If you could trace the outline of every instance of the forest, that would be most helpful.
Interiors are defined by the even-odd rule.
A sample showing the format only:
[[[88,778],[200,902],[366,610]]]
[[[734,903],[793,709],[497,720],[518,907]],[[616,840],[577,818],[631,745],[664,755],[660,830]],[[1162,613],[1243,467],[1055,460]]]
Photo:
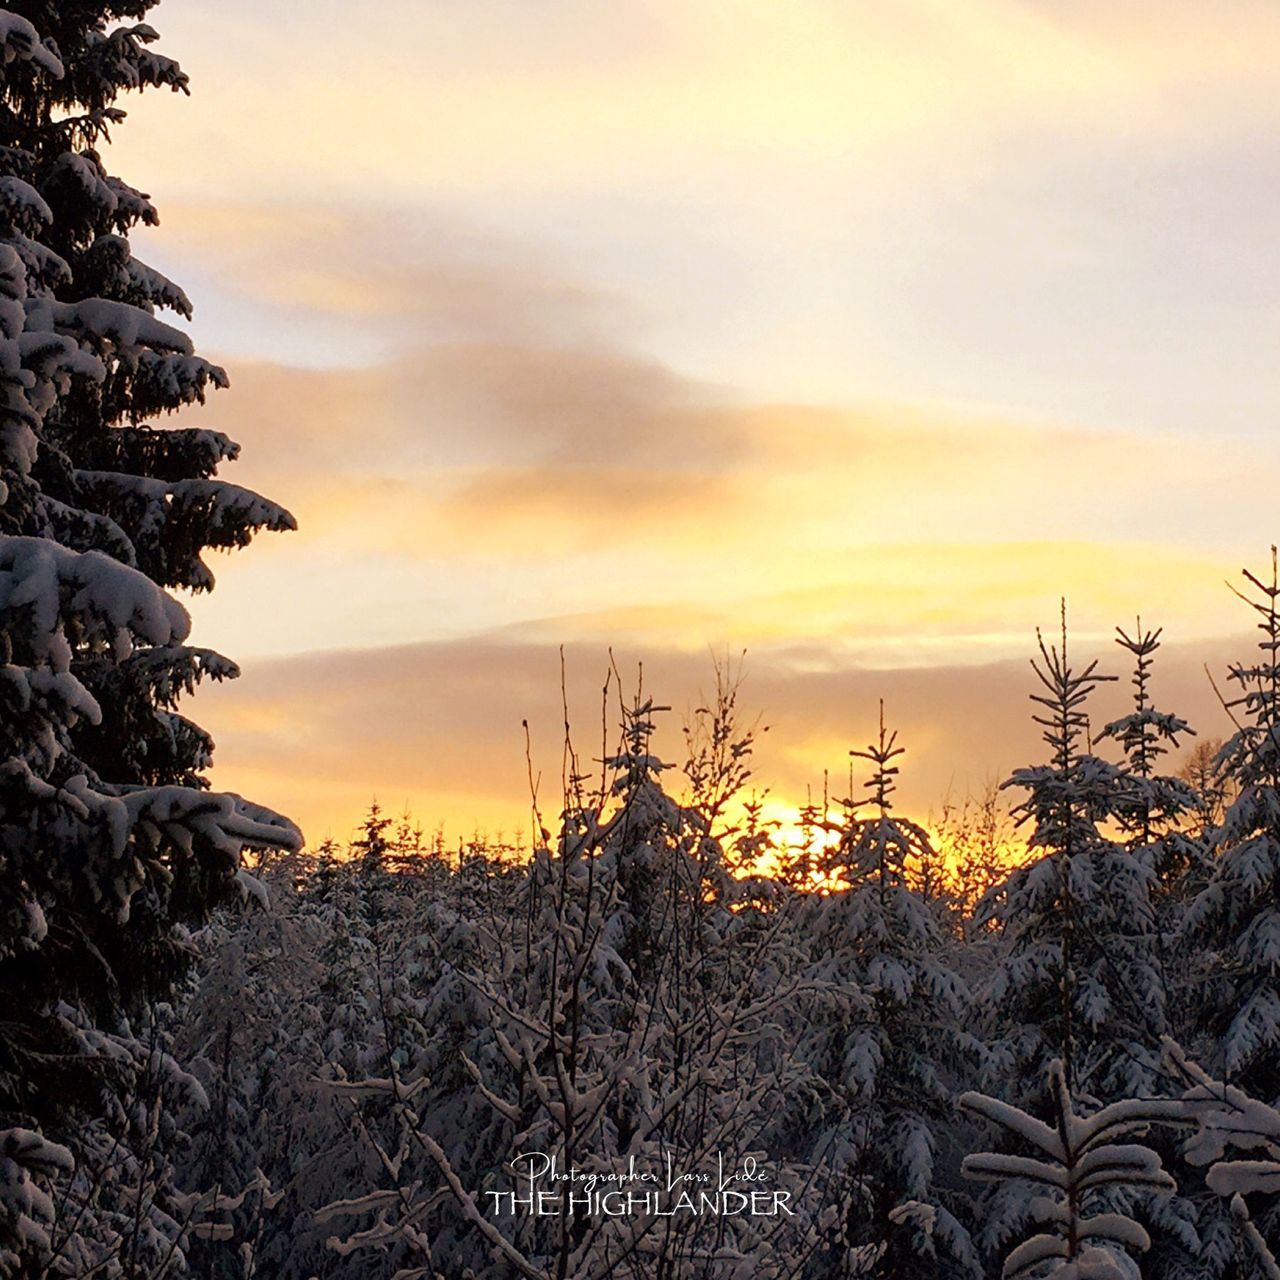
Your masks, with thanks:
[[[128,232],[159,219],[150,197],[109,172],[103,155],[128,90],[188,92],[188,78],[142,19],[155,0],[13,1],[0,17],[0,1251],[3,1277],[415,1280],[754,1279],[1250,1280],[1280,1277],[1280,587],[1276,551],[1223,605],[1257,626],[1257,649],[1217,676],[1235,732],[1214,744],[1160,704],[1159,628],[1117,629],[1113,662],[1077,660],[1063,611],[1033,652],[1041,758],[934,818],[898,812],[895,784],[911,757],[883,703],[874,741],[852,747],[846,794],[822,786],[794,833],[766,820],[752,761],[757,730],[732,663],[682,726],[680,759],[660,759],[654,737],[672,714],[655,691],[611,668],[591,730],[566,724],[557,784],[549,796],[531,757],[529,843],[449,842],[372,806],[351,844],[309,847],[288,817],[211,785],[212,737],[179,709],[202,682],[235,678],[234,661],[190,643],[191,617],[176,595],[213,589],[206,556],[297,525],[286,509],[217,475],[240,451],[221,431],[156,423],[229,382],[162,313],[193,314],[183,289],[133,256]]]

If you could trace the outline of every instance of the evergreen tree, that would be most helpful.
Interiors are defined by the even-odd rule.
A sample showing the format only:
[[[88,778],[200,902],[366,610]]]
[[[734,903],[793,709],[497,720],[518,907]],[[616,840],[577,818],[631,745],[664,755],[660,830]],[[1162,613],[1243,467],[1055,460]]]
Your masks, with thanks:
[[[1001,1126],[1020,1148],[1034,1154],[986,1152],[965,1157],[964,1172],[971,1177],[997,1183],[1029,1184],[1036,1189],[1030,1216],[1041,1229],[1010,1251],[1000,1272],[1004,1280],[1132,1280],[1136,1273],[1132,1255],[1150,1249],[1151,1239],[1138,1221],[1113,1208],[1117,1193],[1165,1193],[1176,1186],[1153,1149],[1130,1139],[1145,1134],[1154,1122],[1182,1117],[1178,1102],[1130,1099],[1114,1102],[1090,1115],[1077,1114],[1062,1061],[1054,1060],[1047,1069],[1053,1108],[1049,1124],[998,1099],[970,1091],[959,1100],[965,1108]]]
[[[668,1169],[715,1177],[716,1159],[778,1148],[791,1081],[802,1072],[787,1055],[784,1012],[794,992],[778,928],[763,928],[757,911],[730,909],[738,901],[704,813],[673,801],[660,784],[667,767],[650,745],[657,706],[638,697],[624,712],[624,736],[596,790],[585,786],[572,752],[560,836],[519,871],[515,900],[497,894],[478,915],[461,976],[447,960],[427,1001],[437,1026],[451,1009],[447,1033],[406,1063],[385,1059],[379,1076],[341,1086],[351,1102],[377,1097],[393,1102],[403,1124],[397,1135],[360,1129],[382,1169],[376,1190],[333,1204],[324,1215],[363,1222],[338,1248],[354,1256],[375,1248],[449,1275],[535,1276],[738,1276],[754,1265],[762,1275],[785,1264],[799,1222],[817,1208],[811,1201],[795,1219],[662,1213],[643,1193],[666,1194]],[[604,1181],[633,1166],[657,1181],[623,1187],[640,1199],[634,1213],[574,1211],[539,1217],[493,1207],[489,1195],[529,1191],[525,1165],[509,1163],[522,1151],[554,1155],[557,1169]],[[774,1171],[798,1204],[801,1178]],[[541,1181],[563,1198],[573,1187]],[[450,1191],[444,1202],[428,1190],[443,1184]]]
[[[1032,665],[1043,691],[1031,696],[1041,709],[1033,716],[1052,755],[1048,764],[1016,770],[1006,784],[1028,792],[1015,814],[1033,828],[1028,843],[1032,858],[989,895],[983,911],[1004,927],[1008,946],[987,994],[997,1018],[998,1070],[1013,1072],[1011,1100],[1022,1106],[1044,1101],[1045,1069],[1050,1059],[1061,1059],[1069,1086],[1106,1100],[1150,1093],[1158,1087],[1165,1000],[1147,863],[1101,829],[1116,814],[1142,838],[1153,834],[1162,812],[1152,806],[1173,791],[1151,773],[1150,706],[1136,716],[1111,726],[1119,736],[1129,732],[1145,779],[1093,755],[1086,701],[1103,680],[1094,661],[1079,670],[1069,663],[1064,607],[1060,647],[1039,639],[1040,659]]]
[[[1238,1275],[1262,1276],[1269,1280],[1280,1280],[1280,1267],[1273,1240],[1269,1242],[1254,1219],[1261,1216],[1273,1229],[1279,1217],[1276,1201],[1280,1193],[1280,1110],[1254,1099],[1237,1087],[1212,1078],[1175,1041],[1167,1040],[1165,1049],[1174,1073],[1188,1086],[1181,1099],[1184,1112],[1198,1130],[1184,1148],[1187,1162],[1206,1169],[1205,1180],[1208,1191],[1226,1201],[1226,1212],[1236,1236],[1232,1260],[1239,1264]],[[1214,1273],[1220,1273],[1226,1268],[1217,1266]]]
[[[223,371],[194,354],[187,334],[157,318],[159,309],[190,316],[190,304],[179,287],[131,256],[129,229],[158,220],[149,198],[108,172],[98,150],[125,115],[115,102],[125,90],[188,87],[179,64],[152,51],[155,31],[138,21],[153,0],[30,2],[0,12],[4,67],[0,106],[0,1022],[0,1122],[61,1133],[73,1114],[94,1115],[103,1109],[102,1082],[131,1071],[98,1035],[119,1033],[153,1001],[165,999],[192,957],[186,926],[234,891],[258,888],[238,867],[244,846],[297,846],[299,835],[287,821],[236,796],[210,792],[203,777],[213,746],[207,734],[175,709],[200,679],[233,677],[235,666],[215,653],[186,645],[190,619],[167,589],[209,590],[214,583],[201,551],[245,545],[256,530],[293,528],[292,516],[276,505],[213,476],[238,450],[221,432],[202,429],[159,430],[146,419],[191,403],[227,381]],[[21,1221],[0,1205],[0,1238],[22,1237]]]
[[[1151,701],[1150,684],[1154,655],[1160,646],[1161,630],[1144,630],[1139,618],[1134,636],[1117,627],[1117,644],[1133,657],[1133,711],[1105,726],[1100,737],[1113,739],[1125,753],[1124,777],[1114,794],[1112,813],[1124,836],[1124,842],[1149,882],[1156,915],[1165,917],[1153,926],[1161,936],[1161,946],[1174,929],[1186,878],[1204,861],[1201,844],[1186,824],[1196,816],[1202,799],[1185,778],[1159,773],[1160,758],[1179,745],[1179,738],[1195,734],[1186,721],[1176,715],[1158,710]],[[1147,916],[1134,923],[1146,929]]]
[[[1184,926],[1185,943],[1199,955],[1202,986],[1197,1011],[1210,1038],[1205,1043],[1209,1063],[1231,1083],[1272,1105],[1280,1097],[1280,883],[1280,590],[1273,547],[1269,580],[1243,572],[1255,596],[1238,593],[1258,617],[1260,657],[1253,663],[1233,663],[1227,676],[1238,692],[1227,704],[1240,726],[1219,752],[1215,769],[1238,791],[1221,824],[1210,832],[1209,845],[1214,862],[1210,881],[1190,906]]]
[[[1067,1086],[1077,1097],[1110,1102],[1158,1096],[1166,1086],[1160,1042],[1167,1029],[1166,956],[1152,898],[1158,859],[1186,858],[1184,839],[1173,827],[1194,799],[1186,787],[1155,772],[1166,743],[1187,730],[1184,722],[1152,708],[1149,691],[1151,657],[1160,633],[1120,634],[1120,645],[1135,656],[1135,710],[1102,730],[1125,747],[1126,763],[1118,767],[1093,754],[1086,703],[1103,678],[1093,663],[1073,669],[1068,656],[1064,607],[1060,647],[1040,644],[1040,662],[1033,664],[1043,691],[1033,695],[1052,759],[1047,765],[1016,771],[1009,781],[1029,793],[1016,813],[1033,826],[1029,848],[1040,855],[1013,872],[1004,886],[991,894],[985,909],[1005,927],[1007,949],[989,985],[996,1040],[993,1079],[1008,1072],[999,1092],[1014,1104],[1032,1111],[1055,1104],[1045,1093],[1047,1062],[1060,1059]],[[1142,1218],[1155,1243],[1146,1265],[1152,1276],[1192,1276],[1204,1252],[1195,1203],[1184,1197],[1166,1193],[1116,1203],[1114,1209]],[[1034,1187],[1011,1179],[995,1190],[988,1207],[986,1240],[995,1247],[1022,1230],[1033,1203]],[[1105,828],[1110,821],[1124,838],[1114,840]]]
[[[1188,883],[1204,864],[1203,842],[1189,825],[1200,799],[1186,780],[1159,772],[1161,759],[1193,730],[1181,717],[1156,709],[1151,698],[1151,675],[1162,632],[1143,628],[1140,618],[1133,636],[1117,627],[1117,644],[1133,658],[1133,710],[1105,726],[1100,736],[1118,743],[1125,757],[1111,797],[1111,817],[1123,840],[1098,858],[1098,883],[1108,920],[1105,942],[1108,966],[1142,1006],[1142,1018],[1135,1033],[1122,1040],[1104,1091],[1105,1097],[1152,1097],[1168,1087],[1159,1038],[1171,1030],[1181,1035],[1192,1032],[1188,956],[1175,944]],[[1149,1140],[1168,1168],[1177,1171],[1181,1194],[1149,1198],[1141,1210],[1149,1215],[1154,1242],[1143,1262],[1144,1272],[1155,1280],[1179,1280],[1216,1275],[1215,1243],[1231,1232],[1216,1197],[1205,1193],[1201,1172],[1184,1164],[1175,1133],[1165,1130]]]
[[[941,957],[944,941],[934,913],[910,884],[915,869],[935,859],[930,836],[922,827],[891,812],[898,758],[904,753],[895,733],[886,733],[882,703],[877,741],[851,756],[870,762],[870,816],[858,818],[856,801],[846,802],[849,815],[824,868],[833,890],[813,903],[808,919],[817,955],[814,976],[830,987],[831,995],[811,1012],[805,1058],[827,1084],[826,1117],[811,1158],[831,1166],[828,1201],[839,1209],[833,1239],[824,1252],[825,1275],[893,1277],[941,1268],[957,1277],[979,1274],[977,1257],[966,1231],[939,1194],[934,1163],[953,1123],[953,1080],[975,1042],[960,1029],[968,993]]]

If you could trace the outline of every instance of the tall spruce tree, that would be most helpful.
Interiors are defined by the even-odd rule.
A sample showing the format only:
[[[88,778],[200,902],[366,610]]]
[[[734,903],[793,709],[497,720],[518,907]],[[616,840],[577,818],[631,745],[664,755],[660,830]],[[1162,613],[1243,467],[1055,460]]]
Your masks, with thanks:
[[[1033,716],[1051,753],[1046,764],[1016,770],[1004,785],[1025,789],[1026,797],[1015,811],[1021,823],[1032,826],[1028,844],[1032,857],[989,894],[982,910],[1003,927],[1009,946],[987,993],[999,1023],[997,1055],[1009,1100],[1022,1107],[1048,1103],[1048,1063],[1060,1059],[1067,1085],[1102,1092],[1114,1049],[1110,1028],[1123,1019],[1128,999],[1111,969],[1096,927],[1112,914],[1099,889],[1098,869],[1114,848],[1098,827],[1108,817],[1121,771],[1092,753],[1086,702],[1100,683],[1111,678],[1098,673],[1096,661],[1075,669],[1069,661],[1064,604],[1060,644],[1048,645],[1037,632],[1040,659],[1031,663],[1042,690],[1030,696],[1039,709]]]
[[[1056,1106],[1049,1076],[1058,1072],[1068,1092],[1092,1105],[1153,1096],[1163,1089],[1161,1038],[1165,1031],[1165,984],[1151,895],[1149,853],[1112,838],[1108,824],[1116,821],[1135,841],[1154,840],[1173,798],[1156,784],[1153,730],[1184,727],[1174,718],[1153,722],[1143,663],[1138,710],[1106,730],[1130,747],[1138,766],[1120,767],[1094,755],[1086,703],[1105,677],[1094,662],[1075,668],[1069,658],[1064,604],[1059,644],[1048,645],[1039,637],[1040,659],[1032,664],[1042,690],[1032,695],[1051,756],[1047,764],[1017,770],[1007,783],[1028,793],[1016,812],[1033,829],[1028,843],[1033,857],[988,897],[985,910],[1004,927],[1008,945],[987,990],[996,1029],[992,1075],[1006,1101],[1036,1112]],[[1136,1203],[1118,1193],[1114,1210],[1139,1216],[1151,1230],[1162,1275],[1175,1274],[1201,1251],[1193,1206],[1173,1195],[1148,1195]],[[1035,1187],[1014,1178],[992,1193],[985,1241],[994,1249],[1022,1231],[1034,1215]]]
[[[1133,658],[1133,710],[1105,726],[1101,736],[1115,741],[1125,754],[1124,777],[1113,798],[1112,815],[1124,835],[1124,842],[1148,877],[1162,950],[1174,928],[1184,885],[1190,872],[1203,863],[1202,843],[1188,825],[1203,802],[1187,779],[1159,772],[1160,758],[1179,746],[1179,740],[1195,733],[1180,716],[1160,710],[1152,703],[1150,685],[1155,652],[1160,648],[1161,630],[1144,629],[1139,618],[1134,636],[1117,627],[1116,643]]]
[[[1196,801],[1185,781],[1158,773],[1160,757],[1192,730],[1179,716],[1157,710],[1151,701],[1150,684],[1153,657],[1159,646],[1160,631],[1143,630],[1140,619],[1133,637],[1117,627],[1117,644],[1133,658],[1133,711],[1105,725],[1099,739],[1113,739],[1124,751],[1124,761],[1110,789],[1108,815],[1123,837],[1100,845],[1093,861],[1098,894],[1089,927],[1105,943],[1102,957],[1115,991],[1133,993],[1110,1028],[1117,1036],[1099,1082],[1090,1086],[1105,1097],[1149,1096],[1159,1089],[1162,1078],[1160,1039],[1168,1028],[1167,968],[1170,957],[1157,908],[1160,883],[1174,884],[1197,858],[1197,844],[1179,826]],[[1125,1021],[1136,1025],[1136,1034],[1124,1034]]]
[[[823,867],[833,891],[814,900],[806,923],[815,948],[813,977],[832,993],[811,1012],[803,1049],[807,1063],[825,1083],[824,1120],[810,1158],[832,1170],[826,1201],[838,1210],[820,1255],[823,1275],[893,1277],[936,1270],[958,1279],[980,1274],[977,1255],[967,1233],[940,1191],[934,1164],[954,1124],[954,1083],[976,1043],[961,1030],[969,992],[942,958],[943,938],[933,911],[911,885],[912,873],[935,858],[928,831],[893,812],[892,796],[903,748],[885,727],[882,703],[877,741],[850,755],[870,763],[868,816],[858,817],[859,802],[846,801],[847,819]]]
[[[152,51],[155,31],[139,21],[155,0],[27,0],[0,13],[0,566],[0,1124],[61,1136],[100,1111],[102,1090],[127,1056],[110,1050],[104,1034],[128,1031],[125,1019],[168,994],[192,955],[185,927],[234,890],[257,888],[238,868],[245,845],[296,847],[301,837],[285,819],[231,795],[211,792],[203,776],[214,744],[176,705],[202,679],[235,676],[231,661],[186,643],[190,618],[167,589],[210,590],[214,581],[201,552],[243,546],[258,529],[293,529],[293,518],[279,506],[214,476],[239,450],[224,434],[204,428],[159,429],[148,419],[198,401],[228,381],[223,370],[196,355],[187,334],[156,317],[164,309],[189,318],[191,305],[179,287],[133,257],[128,232],[158,219],[149,197],[108,172],[99,150],[125,115],[115,102],[127,90],[188,88],[179,64]],[[11,1199],[0,1207],[0,1248],[39,1253],[39,1219]],[[50,1162],[19,1160],[24,1179],[50,1177]]]
[[[1227,707],[1238,719],[1238,730],[1220,749],[1215,769],[1238,790],[1221,823],[1209,836],[1210,854],[1215,856],[1211,879],[1189,908],[1184,927],[1186,942],[1201,956],[1199,1013],[1213,1040],[1205,1046],[1209,1063],[1230,1082],[1272,1105],[1280,1098],[1280,600],[1275,547],[1267,579],[1243,572],[1255,596],[1236,592],[1258,617],[1260,657],[1253,663],[1233,663],[1227,675],[1237,691]]]
[[[1103,1091],[1107,1097],[1149,1098],[1163,1091],[1169,1083],[1157,1035],[1189,1033],[1191,1001],[1185,976],[1188,957],[1177,947],[1177,930],[1189,875],[1203,863],[1203,843],[1187,822],[1199,799],[1187,781],[1160,772],[1161,759],[1193,731],[1182,717],[1159,710],[1152,701],[1151,676],[1162,631],[1144,628],[1140,618],[1132,635],[1117,627],[1116,643],[1133,659],[1131,712],[1105,725],[1100,736],[1118,743],[1125,755],[1112,796],[1110,818],[1123,837],[1098,859],[1097,876],[1105,919],[1105,942],[1108,967],[1141,1002],[1141,1018],[1134,1017],[1128,1035],[1121,1024]],[[1147,1218],[1152,1244],[1143,1261],[1143,1273],[1155,1280],[1216,1276],[1215,1243],[1231,1230],[1215,1197],[1205,1192],[1202,1175],[1181,1160],[1179,1135],[1167,1129],[1158,1131],[1147,1140],[1177,1177],[1180,1193],[1149,1197],[1135,1212]]]

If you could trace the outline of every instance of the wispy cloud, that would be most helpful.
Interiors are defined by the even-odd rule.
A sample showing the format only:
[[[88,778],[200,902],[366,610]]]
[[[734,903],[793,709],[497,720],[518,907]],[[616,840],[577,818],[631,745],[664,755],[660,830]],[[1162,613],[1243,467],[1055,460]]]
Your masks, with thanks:
[[[433,284],[420,299],[412,281],[433,278],[434,257],[366,280],[361,321],[399,345],[375,364],[316,369],[260,362],[234,365],[233,389],[208,410],[246,446],[242,478],[286,499],[302,520],[303,534],[228,565],[219,593],[198,612],[233,652],[281,652],[457,635],[520,622],[561,638],[620,636],[662,643],[792,643],[819,636],[863,661],[931,661],[941,645],[960,638],[969,661],[998,657],[1062,594],[1070,595],[1084,627],[1097,629],[1160,598],[1170,627],[1187,636],[1220,634],[1218,584],[1234,560],[1256,551],[1256,517],[1280,474],[1280,448],[1260,438],[1212,439],[1024,423],[989,412],[885,402],[857,406],[764,402],[684,373],[641,349],[641,323],[574,280],[530,259],[515,273],[506,250],[487,250],[478,232],[467,278],[480,303]],[[350,282],[348,221],[321,219],[293,249],[266,234],[248,278],[262,297],[288,296],[272,272],[288,277],[303,253],[320,297],[341,299]],[[217,211],[195,219],[214,259],[236,220]],[[507,315],[503,341],[483,338],[489,312]],[[261,614],[281,598],[293,603],[264,630]],[[333,584],[350,609],[333,609]]]
[[[473,826],[527,835],[530,804],[522,720],[529,720],[542,807],[550,818],[559,813],[562,725],[559,647],[515,633],[251,664],[243,680],[204,696],[203,712],[219,739],[219,784],[271,797],[303,819],[313,840],[346,833],[372,798],[394,813],[407,807],[426,825],[444,821],[453,837],[468,835]],[[1045,751],[1030,717],[1034,679],[1026,658],[957,667],[945,651],[932,668],[873,669],[816,643],[804,650],[748,655],[741,707],[764,724],[754,759],[757,785],[792,807],[822,792],[825,770],[833,797],[848,792],[849,749],[862,747],[874,729],[880,698],[909,749],[902,771],[901,805],[918,816],[1007,776],[1012,767],[1040,759]],[[662,720],[657,754],[681,762],[681,720],[714,683],[710,655],[651,644],[616,649],[613,657],[631,693],[642,656],[644,687],[674,707]],[[1155,691],[1159,704],[1188,716],[1204,737],[1220,737],[1231,730],[1200,665],[1208,659],[1216,668],[1248,651],[1248,636],[1207,646],[1169,645],[1156,669]],[[567,692],[576,748],[587,763],[601,755],[602,691],[612,658],[603,644],[566,645]],[[1123,678],[1094,699],[1095,728],[1128,709],[1127,671],[1106,636],[1076,644],[1079,657],[1100,656],[1104,670]],[[615,685],[604,713],[611,747],[618,717]]]
[[[1280,15],[1271,4],[1051,5],[1035,0],[691,3],[380,5],[376,24],[329,0],[291,17],[278,7],[166,0],[166,36],[196,78],[193,104],[144,99],[120,134],[119,171],[156,191],[166,222],[138,239],[144,256],[191,287],[202,345],[227,356],[235,386],[200,415],[244,442],[237,478],[282,498],[298,513],[303,531],[225,563],[218,592],[195,607],[201,640],[250,659],[244,685],[206,700],[224,739],[221,772],[291,761],[303,815],[354,807],[376,778],[425,798],[423,812],[484,813],[486,753],[513,750],[506,710],[539,700],[559,640],[595,655],[609,642],[666,665],[681,690],[707,645],[750,646],[771,704],[799,708],[775,763],[782,786],[800,786],[845,735],[826,712],[888,684],[908,723],[928,787],[941,786],[940,735],[972,733],[934,674],[961,668],[976,699],[1066,595],[1083,645],[1139,611],[1190,642],[1235,628],[1220,582],[1269,544],[1280,448],[1266,426],[1280,410],[1275,348],[1274,131]],[[499,727],[457,737],[457,768],[432,753],[470,722]],[[983,712],[993,751],[1019,729]],[[256,658],[305,653],[298,676]],[[357,761],[344,775],[330,739]],[[290,723],[323,727],[292,742]]]

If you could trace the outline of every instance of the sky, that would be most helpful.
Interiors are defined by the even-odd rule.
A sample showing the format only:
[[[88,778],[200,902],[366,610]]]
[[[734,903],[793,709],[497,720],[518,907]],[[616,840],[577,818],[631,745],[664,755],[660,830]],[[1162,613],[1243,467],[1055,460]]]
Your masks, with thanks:
[[[244,453],[224,474],[290,506],[301,528],[213,562],[218,589],[191,603],[198,640],[240,660],[242,679],[201,693],[190,709],[219,742],[213,781],[293,814],[312,840],[348,834],[370,799],[456,834],[527,830],[526,718],[545,809],[560,785],[561,649],[572,721],[584,742],[599,739],[600,689],[609,662],[672,707],[660,746],[678,759],[682,718],[714,684],[714,663],[746,654],[741,705],[762,717],[757,779],[782,817],[869,740],[882,698],[906,745],[900,801],[920,815],[1037,757],[1029,657],[1066,596],[1074,652],[1123,676],[1114,626],[1163,625],[1167,642],[1155,693],[1215,738],[1231,727],[1204,672],[1248,651],[1250,618],[1227,588],[1277,540],[1280,250],[1277,241],[1280,10],[1269,0],[1111,4],[1096,0],[471,0],[279,3],[165,0],[149,18],[192,77],[192,97],[153,93],[131,100],[108,159],[159,204],[163,224],[134,235],[137,255],[182,283],[194,300],[197,346],[227,365],[233,385],[189,418],[230,432]],[[1126,710],[1123,679],[1098,697],[1099,724]]]

